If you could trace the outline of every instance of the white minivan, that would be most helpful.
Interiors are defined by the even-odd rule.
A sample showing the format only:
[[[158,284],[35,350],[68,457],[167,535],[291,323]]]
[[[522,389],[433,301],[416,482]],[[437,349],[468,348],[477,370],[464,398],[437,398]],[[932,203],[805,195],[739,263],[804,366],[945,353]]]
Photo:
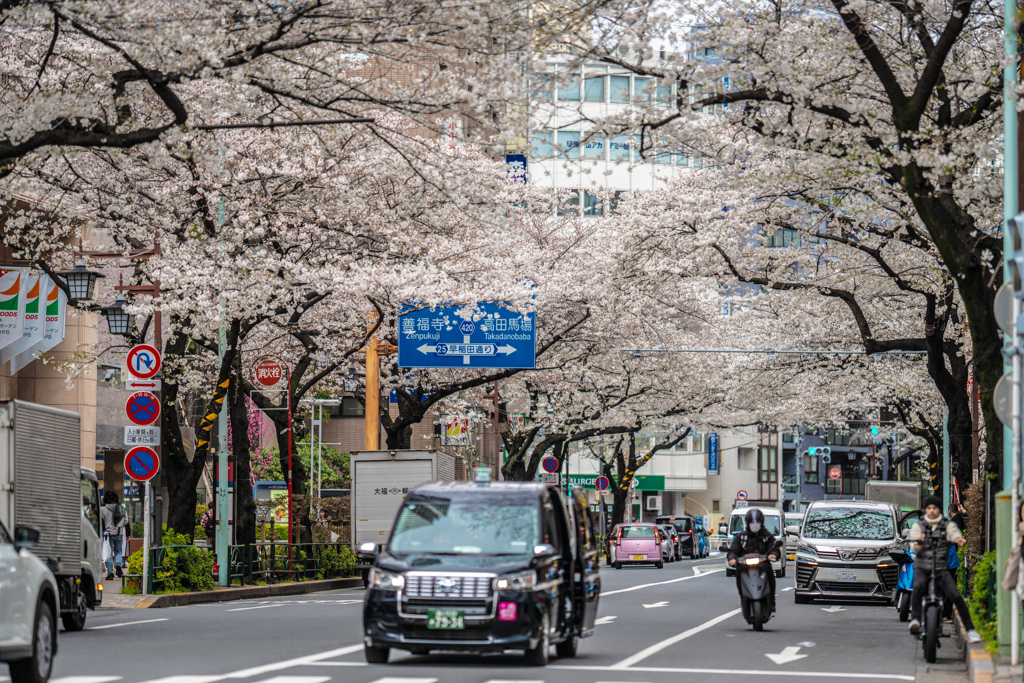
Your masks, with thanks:
[[[765,518],[765,528],[769,531],[778,539],[782,539],[784,530],[784,518],[781,509],[756,506],[755,507],[739,508],[734,509],[730,517],[729,532],[730,543],[735,536],[746,529],[745,516],[750,509],[760,509]],[[778,561],[771,563],[777,577],[786,577],[786,556],[783,554]],[[726,568],[726,576],[734,576],[735,570],[731,568]]]

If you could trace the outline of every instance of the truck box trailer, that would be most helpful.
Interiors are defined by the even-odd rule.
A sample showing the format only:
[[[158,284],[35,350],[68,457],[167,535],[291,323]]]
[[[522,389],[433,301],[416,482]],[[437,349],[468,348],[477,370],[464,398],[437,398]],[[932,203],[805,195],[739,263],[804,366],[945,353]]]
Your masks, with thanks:
[[[369,541],[381,545],[385,544],[399,507],[406,495],[417,485],[438,481],[455,481],[456,457],[445,452],[433,450],[395,450],[391,451],[367,451],[352,453],[350,459],[351,487],[351,544],[354,549],[360,543]]]
[[[81,445],[80,416],[76,413],[18,400],[0,401],[0,518],[10,530],[21,524],[36,526],[41,530],[39,542],[31,551],[47,564],[57,580],[62,621],[68,630],[84,629],[86,607],[94,608],[101,603],[101,545],[95,522],[85,515],[98,516],[98,501],[95,495],[95,475],[81,468]]]

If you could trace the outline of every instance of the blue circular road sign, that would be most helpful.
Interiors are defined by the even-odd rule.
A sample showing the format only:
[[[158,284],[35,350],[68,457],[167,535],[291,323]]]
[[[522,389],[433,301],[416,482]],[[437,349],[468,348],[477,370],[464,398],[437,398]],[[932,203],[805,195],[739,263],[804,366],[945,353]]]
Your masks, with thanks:
[[[559,464],[558,460],[555,456],[549,455],[544,457],[541,464],[542,468],[545,472],[552,473],[556,472],[559,468]]]
[[[124,462],[124,471],[133,479],[137,481],[147,481],[153,478],[159,470],[160,462],[159,457],[153,449],[145,446],[141,446],[132,449],[126,454]]]
[[[603,491],[608,489],[610,485],[610,480],[604,476],[599,476],[595,481],[595,486],[599,491]]]

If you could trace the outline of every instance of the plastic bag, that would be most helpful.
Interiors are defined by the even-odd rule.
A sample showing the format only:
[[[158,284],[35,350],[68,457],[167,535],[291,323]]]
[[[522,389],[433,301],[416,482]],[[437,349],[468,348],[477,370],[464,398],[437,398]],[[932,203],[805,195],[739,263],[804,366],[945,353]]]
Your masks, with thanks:
[[[105,537],[103,542],[102,553],[102,557],[104,564],[111,558],[112,554],[112,550],[110,541],[109,537]]]

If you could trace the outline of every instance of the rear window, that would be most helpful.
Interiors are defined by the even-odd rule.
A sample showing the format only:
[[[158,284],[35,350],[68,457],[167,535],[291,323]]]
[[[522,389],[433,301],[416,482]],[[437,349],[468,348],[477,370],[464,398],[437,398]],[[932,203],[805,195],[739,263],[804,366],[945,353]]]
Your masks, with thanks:
[[[668,519],[664,519],[660,518],[657,520],[659,524],[665,524],[671,526],[681,533],[687,533],[692,530],[693,520],[683,517],[684,518]]]
[[[620,538],[643,538],[650,539],[655,538],[655,528],[652,526],[625,526],[620,529]]]

